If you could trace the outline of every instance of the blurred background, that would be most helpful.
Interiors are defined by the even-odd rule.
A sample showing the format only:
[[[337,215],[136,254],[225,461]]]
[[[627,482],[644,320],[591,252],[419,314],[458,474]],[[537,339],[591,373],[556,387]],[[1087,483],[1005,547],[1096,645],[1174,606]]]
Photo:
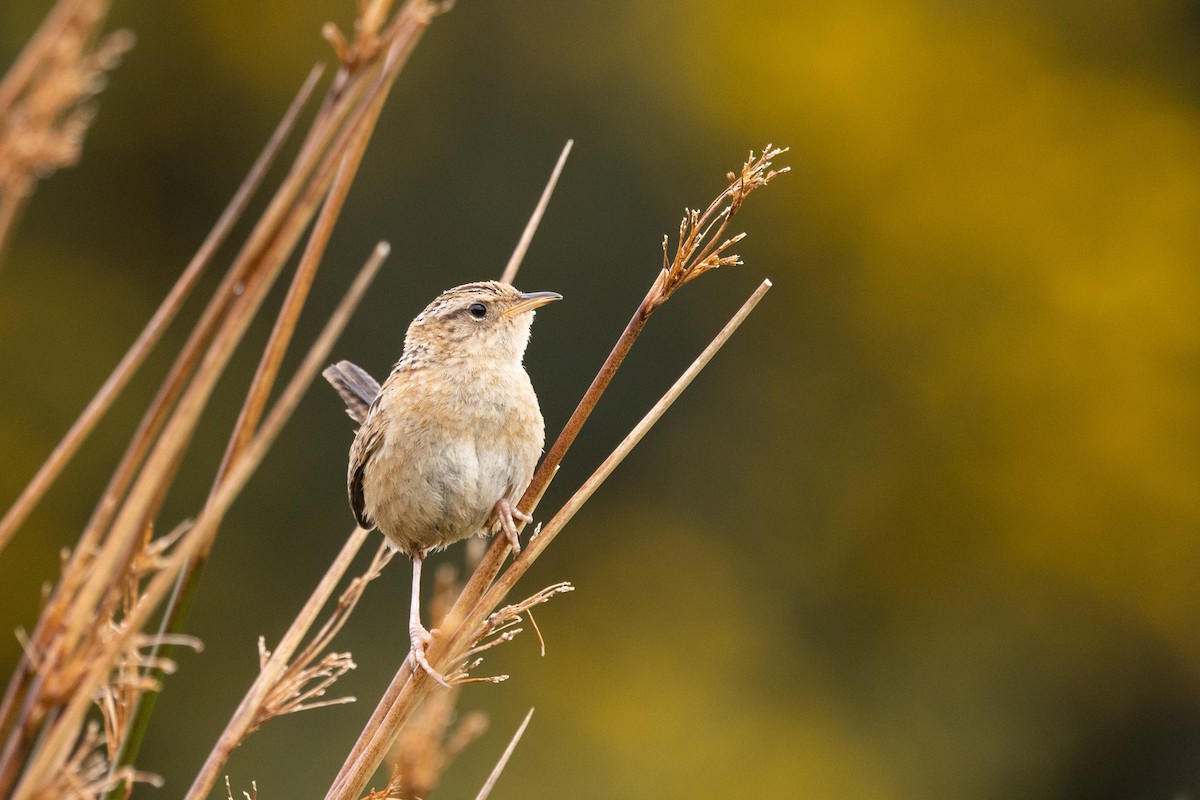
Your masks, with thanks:
[[[493,653],[483,670],[514,675],[507,684],[467,689],[461,708],[487,710],[493,726],[447,775],[437,797],[473,797],[528,707],[538,713],[492,797],[1197,798],[1200,790],[1200,6],[1193,0],[956,3],[939,0],[554,2],[465,0],[431,26],[394,91],[337,231],[299,335],[305,346],[377,239],[390,240],[394,254],[335,351],[382,377],[400,352],[405,324],[442,288],[499,274],[566,138],[577,144],[517,284],[567,297],[539,315],[527,363],[555,436],[650,282],[685,206],[704,206],[753,147],[786,145],[792,172],[753,196],[737,220],[745,263],[690,284],[654,318],[542,504],[545,516],[591,471],[765,276],[776,284],[757,312],[540,561],[523,588],[569,579],[579,588],[538,613],[548,655],[527,635]],[[204,3],[116,3],[110,26],[134,29],[139,43],[112,75],[79,164],[39,186],[0,270],[0,502],[9,505],[145,323],[236,187],[313,62],[331,60],[319,26],[353,19],[350,0],[210,0]],[[256,670],[256,636],[276,641],[352,527],[343,478],[352,425],[326,386],[316,384],[225,524],[188,629],[206,643],[167,684],[140,766],[168,779],[160,797],[182,793]],[[228,768],[236,791],[256,780],[265,799],[322,793],[406,649],[407,565],[398,559],[371,588],[338,644],[360,664],[337,688],[361,701],[271,722],[238,751]],[[13,628],[34,623],[42,582],[52,579],[186,329],[179,324],[0,561],[0,662],[6,675],[19,654]],[[268,328],[264,316],[226,378],[159,524],[168,528],[200,507]],[[51,3],[0,4],[0,64],[9,65]],[[437,558],[461,565],[461,546]]]

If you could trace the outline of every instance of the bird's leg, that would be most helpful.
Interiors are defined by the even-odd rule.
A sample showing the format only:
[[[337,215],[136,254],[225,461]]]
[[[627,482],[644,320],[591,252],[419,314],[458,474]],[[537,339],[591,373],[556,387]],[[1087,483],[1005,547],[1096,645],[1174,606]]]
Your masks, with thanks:
[[[515,519],[519,519],[529,525],[533,520],[532,515],[522,512],[506,498],[502,498],[494,505],[494,513],[514,554],[519,555],[522,551]]]
[[[409,656],[414,661],[414,665],[418,666],[439,683],[447,687],[451,686],[447,680],[431,666],[426,657],[426,650],[432,639],[431,633],[422,626],[420,615],[420,591],[421,571],[424,557],[424,553],[420,553],[413,556],[412,594],[410,612],[409,632],[411,648]]]

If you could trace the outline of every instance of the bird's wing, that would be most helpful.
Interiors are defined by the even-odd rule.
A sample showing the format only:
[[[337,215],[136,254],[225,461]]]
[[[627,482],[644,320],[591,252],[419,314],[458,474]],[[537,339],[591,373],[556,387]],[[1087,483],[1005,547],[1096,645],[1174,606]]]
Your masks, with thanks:
[[[351,362],[343,360],[326,368],[322,374],[338,393],[345,404],[348,415],[361,426],[365,420],[370,406],[379,393],[380,385],[373,377],[364,370]]]
[[[376,525],[366,512],[363,490],[363,485],[365,470],[381,444],[384,436],[384,426],[379,424],[363,425],[359,431],[351,447],[347,477],[349,501],[356,521],[364,529],[371,529]]]

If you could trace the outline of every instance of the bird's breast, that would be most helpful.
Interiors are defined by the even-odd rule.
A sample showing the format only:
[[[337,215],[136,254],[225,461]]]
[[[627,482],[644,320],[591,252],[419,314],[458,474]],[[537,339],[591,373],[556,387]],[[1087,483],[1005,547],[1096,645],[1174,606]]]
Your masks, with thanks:
[[[530,480],[544,442],[544,424],[533,389],[523,369],[470,375],[461,371],[440,378],[426,370],[394,375],[383,389],[387,393],[377,412],[387,415],[386,433],[364,474],[364,502],[381,531],[399,547],[409,551],[443,546],[481,531],[498,499],[516,500]]]

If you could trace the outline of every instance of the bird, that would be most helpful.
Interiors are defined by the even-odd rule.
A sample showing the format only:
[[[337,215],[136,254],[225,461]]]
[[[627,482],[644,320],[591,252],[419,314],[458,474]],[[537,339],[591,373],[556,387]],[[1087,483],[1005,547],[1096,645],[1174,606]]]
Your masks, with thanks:
[[[503,531],[515,555],[521,551],[516,520],[531,523],[533,518],[516,506],[531,480],[544,445],[545,427],[538,399],[523,363],[536,309],[563,298],[558,292],[521,292],[505,282],[487,281],[461,285],[441,293],[408,326],[401,356],[381,386],[363,368],[343,360],[322,372],[344,401],[348,415],[360,424],[348,454],[347,488],[354,519],[364,529],[378,528],[392,547],[412,559],[412,594],[409,620],[410,656],[415,664],[444,686],[450,683],[431,666],[425,654],[433,636],[421,623],[419,596],[422,564],[427,554],[474,535]]]

